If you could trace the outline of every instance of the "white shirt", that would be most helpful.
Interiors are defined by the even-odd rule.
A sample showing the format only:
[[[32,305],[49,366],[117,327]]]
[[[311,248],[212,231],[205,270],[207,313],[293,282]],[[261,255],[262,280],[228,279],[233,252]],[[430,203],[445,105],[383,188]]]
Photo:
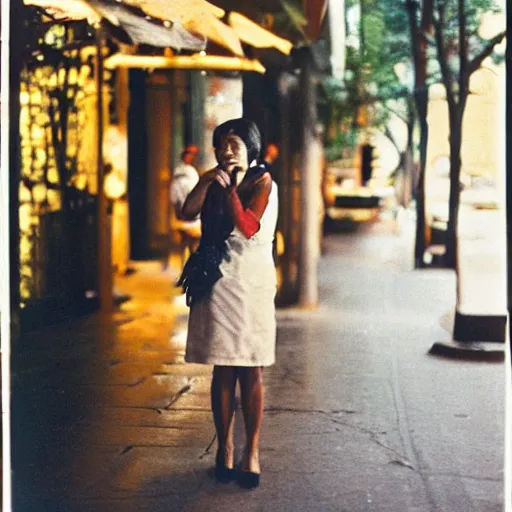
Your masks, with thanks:
[[[196,169],[191,165],[182,162],[176,167],[170,188],[170,196],[171,204],[174,206],[179,218],[181,217],[180,213],[186,199],[189,194],[199,181],[199,175]]]

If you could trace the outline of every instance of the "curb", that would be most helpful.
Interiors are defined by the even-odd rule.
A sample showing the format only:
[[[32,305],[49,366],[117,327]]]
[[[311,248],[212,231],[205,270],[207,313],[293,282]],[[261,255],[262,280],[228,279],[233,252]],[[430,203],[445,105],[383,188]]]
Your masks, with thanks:
[[[505,344],[490,342],[468,342],[449,341],[445,342],[435,342],[427,354],[462,360],[466,360],[490,362],[503,362],[505,359]]]

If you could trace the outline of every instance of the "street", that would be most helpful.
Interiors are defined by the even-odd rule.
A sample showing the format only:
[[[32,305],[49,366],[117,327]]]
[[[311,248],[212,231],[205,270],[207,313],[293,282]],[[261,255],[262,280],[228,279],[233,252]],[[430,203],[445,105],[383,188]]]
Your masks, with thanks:
[[[13,512],[109,512],[246,510],[253,511],[501,512],[503,499],[504,363],[447,359],[428,354],[433,343],[451,339],[445,320],[453,315],[455,303],[455,276],[451,270],[412,270],[412,221],[405,219],[400,227],[386,219],[351,232],[327,234],[319,266],[320,302],[318,310],[278,309],[277,364],[265,372],[266,403],[261,452],[262,475],[260,489],[245,492],[235,484],[215,484],[213,470],[215,447],[209,400],[210,367],[182,363],[183,327],[186,323],[186,309],[173,304],[172,278],[155,263],[144,264],[136,274],[120,279],[116,285],[133,297],[110,319],[94,315],[72,324],[42,330],[23,337],[13,351],[12,374]],[[241,440],[243,428],[238,410],[236,437]]]

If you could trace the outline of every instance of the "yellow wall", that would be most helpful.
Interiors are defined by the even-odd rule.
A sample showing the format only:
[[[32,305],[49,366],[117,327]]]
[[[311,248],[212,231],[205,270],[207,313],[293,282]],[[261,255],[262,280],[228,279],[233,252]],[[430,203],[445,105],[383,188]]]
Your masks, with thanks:
[[[504,69],[490,63],[472,75],[470,86],[471,93],[468,99],[463,122],[462,165],[461,181],[467,185],[471,184],[471,177],[483,176],[495,183],[498,196],[502,187],[505,173],[503,155],[504,151],[503,124],[504,111],[502,97],[503,91]],[[427,175],[426,179],[427,203],[440,202],[447,200],[449,192],[448,175],[436,169],[436,161],[441,157],[449,157],[449,134],[448,111],[444,88],[439,84],[430,87],[430,97],[428,121],[429,125],[429,138],[427,156]]]

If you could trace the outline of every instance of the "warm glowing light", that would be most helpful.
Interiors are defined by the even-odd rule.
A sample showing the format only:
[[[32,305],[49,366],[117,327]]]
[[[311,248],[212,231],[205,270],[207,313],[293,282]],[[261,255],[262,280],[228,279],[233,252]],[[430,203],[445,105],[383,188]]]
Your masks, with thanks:
[[[44,135],[44,132],[42,128],[34,125],[34,126],[31,127],[31,137],[35,140],[42,140]]]
[[[43,166],[46,160],[46,152],[41,148],[37,148],[35,152],[35,162],[38,167],[39,167]]]
[[[73,85],[77,83],[79,74],[77,68],[73,67],[75,68],[71,68],[68,75],[68,83],[71,85]]]
[[[74,186],[79,190],[85,190],[87,186],[87,175],[84,173],[77,173],[74,178],[73,183]]]
[[[49,207],[51,211],[56,211],[60,210],[62,206],[61,201],[61,199],[59,191],[49,189],[51,190],[48,190],[47,198]]]
[[[104,134],[103,145],[103,155],[105,160],[109,162],[115,167],[117,162],[127,151],[127,143],[126,134],[122,132],[117,126],[112,125],[108,127]]]
[[[118,199],[122,197],[126,193],[126,189],[125,182],[120,175],[116,172],[110,172],[106,177],[104,183],[104,192],[107,198],[112,199]]]
[[[19,206],[19,221],[20,231],[24,232],[29,230],[31,225],[31,220],[32,208],[31,204],[26,203]]]
[[[34,201],[38,204],[41,204],[45,202],[47,193],[47,188],[45,184],[43,183],[37,183],[33,188],[32,193]]]
[[[31,201],[31,195],[30,190],[24,185],[23,181],[20,185],[19,192],[19,200],[21,204],[26,203]]]

